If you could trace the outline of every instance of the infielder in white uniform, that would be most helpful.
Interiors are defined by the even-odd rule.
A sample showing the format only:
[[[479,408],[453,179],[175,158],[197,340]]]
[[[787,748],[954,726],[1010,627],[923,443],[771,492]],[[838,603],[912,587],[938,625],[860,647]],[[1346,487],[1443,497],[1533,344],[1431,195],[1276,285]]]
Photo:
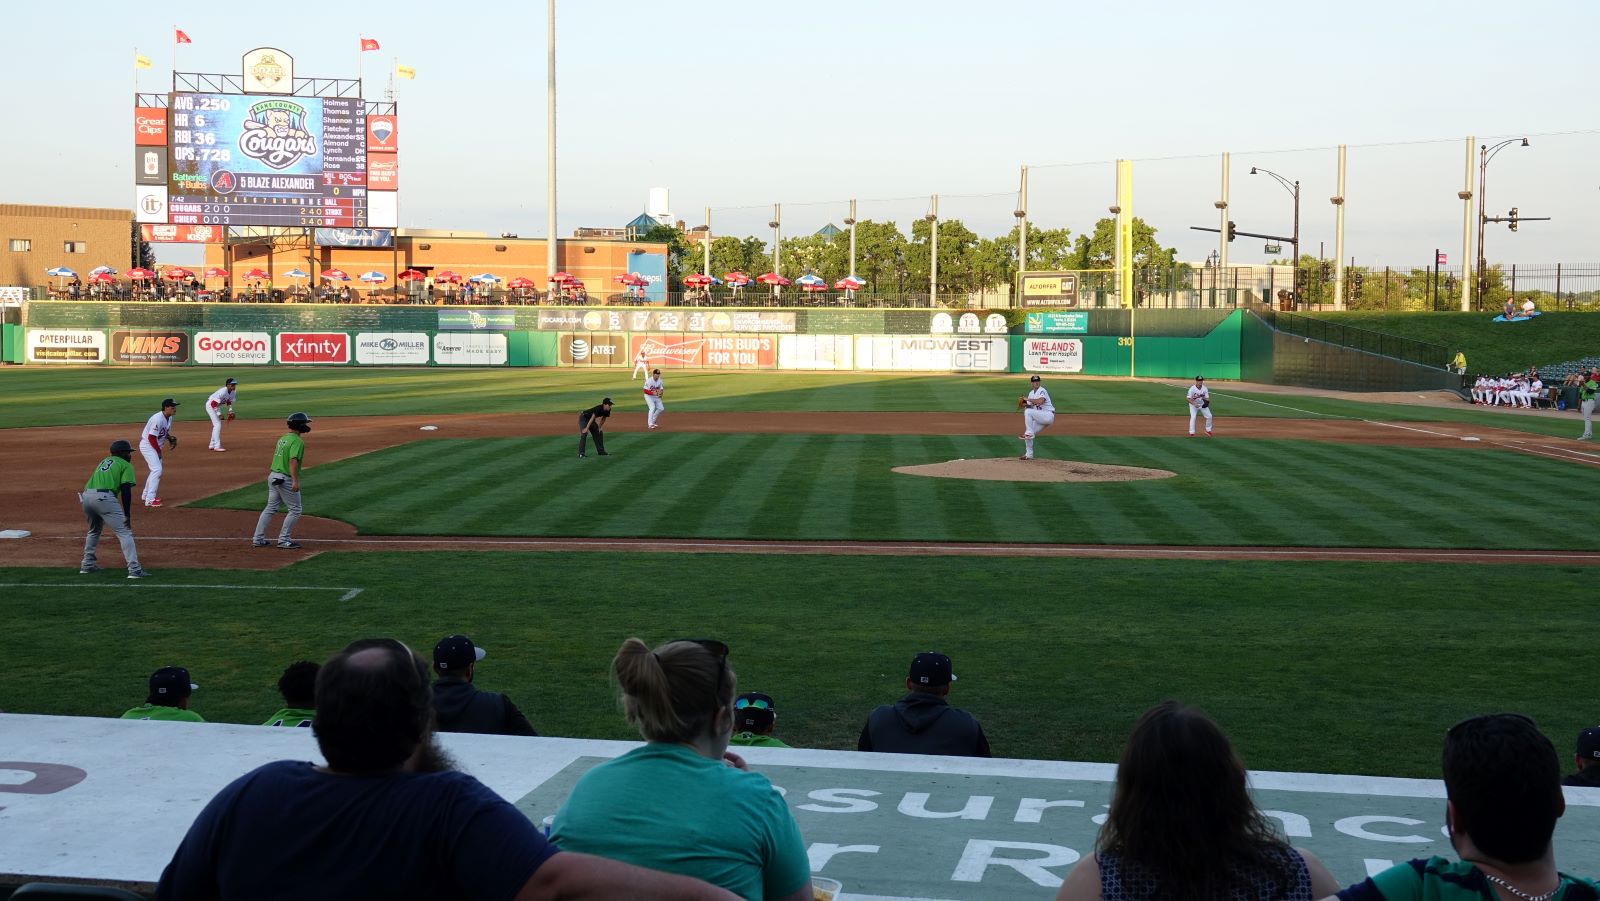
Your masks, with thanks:
[[[1204,384],[1203,376],[1197,375],[1194,384],[1188,388],[1186,398],[1189,408],[1189,420],[1188,435],[1192,437],[1195,433],[1196,417],[1197,413],[1203,414],[1205,425],[1205,435],[1209,437],[1213,435],[1213,415],[1209,407],[1209,390]]]
[[[212,426],[209,450],[222,452],[226,450],[221,444],[222,423],[225,415],[227,421],[232,421],[235,417],[233,406],[235,401],[236,389],[236,380],[230,377],[226,379],[223,387],[212,393],[207,400],[206,411]],[[222,410],[223,405],[227,407],[226,414]]]
[[[170,432],[173,417],[179,403],[170,397],[162,401],[161,410],[151,416],[141,432],[138,447],[147,464],[149,472],[141,497],[146,507],[160,507],[162,503],[159,497],[158,490],[163,471],[163,441],[168,448],[176,448],[177,440]]]
[[[1034,440],[1038,432],[1052,424],[1055,417],[1055,411],[1048,392],[1042,386],[1040,377],[1036,375],[1030,378],[1031,389],[1023,400],[1024,423],[1025,427],[1024,432],[1020,437],[1024,442],[1024,453],[1021,460],[1034,460]]]
[[[648,408],[648,428],[653,430],[658,428],[657,419],[664,410],[663,396],[664,386],[659,368],[653,370],[644,383],[643,390],[644,399]]]
[[[635,365],[632,373],[630,376],[630,381],[638,377],[642,374],[648,376],[649,372],[648,361],[648,356],[642,348],[636,355],[634,359]]]

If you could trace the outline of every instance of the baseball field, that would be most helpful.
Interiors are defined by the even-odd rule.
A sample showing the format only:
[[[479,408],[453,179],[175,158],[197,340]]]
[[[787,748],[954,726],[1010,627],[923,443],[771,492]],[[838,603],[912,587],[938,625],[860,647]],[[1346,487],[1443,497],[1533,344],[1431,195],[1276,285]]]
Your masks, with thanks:
[[[185,664],[201,687],[192,706],[210,721],[257,723],[279,705],[273,683],[289,661],[322,658],[354,637],[386,633],[426,648],[444,634],[464,631],[489,650],[478,682],[512,695],[543,735],[629,738],[605,671],[622,638],[723,637],[742,685],[777,698],[779,736],[797,747],[850,748],[868,710],[899,695],[908,658],[931,647],[952,655],[959,678],[951,701],[978,714],[1000,756],[1113,761],[1134,719],[1148,704],[1174,696],[1209,709],[1253,768],[1436,777],[1439,734],[1468,713],[1510,708],[1534,715],[1559,744],[1595,719],[1580,644],[1557,637],[1578,617],[1600,560],[1590,535],[1594,454],[1571,413],[1489,411],[1436,397],[1324,395],[1213,383],[1217,438],[1188,438],[1182,382],[1047,378],[1059,416],[1037,445],[1063,481],[991,480],[1014,469],[1025,377],[681,372],[669,375],[662,431],[645,431],[639,392],[623,370],[253,370],[21,368],[0,370],[10,426],[0,431],[0,529],[28,529],[30,538],[0,541],[0,581],[17,678],[0,687],[0,710],[111,717],[143,700],[144,680],[157,665]],[[136,510],[134,525],[149,581],[123,580],[114,539],[101,543],[102,573],[76,573],[83,526],[75,494],[112,439],[132,439],[163,396],[182,400],[158,510]],[[293,410],[311,414],[298,551],[249,546],[272,445]],[[228,453],[207,453],[203,399],[229,373],[239,378],[238,419],[223,434]],[[576,458],[576,412],[613,396],[606,457]],[[1080,474],[1118,465],[1160,471],[1161,479],[1083,482]],[[896,468],[958,462],[955,479],[896,473]]]

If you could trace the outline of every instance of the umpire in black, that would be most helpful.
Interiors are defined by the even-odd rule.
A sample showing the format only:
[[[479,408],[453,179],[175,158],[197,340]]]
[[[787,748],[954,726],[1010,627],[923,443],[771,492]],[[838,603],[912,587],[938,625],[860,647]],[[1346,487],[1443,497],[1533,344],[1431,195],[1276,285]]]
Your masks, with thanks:
[[[587,441],[592,434],[598,456],[609,455],[604,448],[603,428],[606,421],[610,416],[613,403],[609,397],[603,399],[600,404],[582,411],[579,416],[579,428],[580,438],[578,452],[580,458],[586,457]]]

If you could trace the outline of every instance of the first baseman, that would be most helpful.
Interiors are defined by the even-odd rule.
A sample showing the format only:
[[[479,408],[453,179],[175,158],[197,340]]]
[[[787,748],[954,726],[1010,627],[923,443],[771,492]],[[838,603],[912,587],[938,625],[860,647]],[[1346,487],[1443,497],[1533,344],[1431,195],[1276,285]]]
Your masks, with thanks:
[[[132,445],[125,440],[116,440],[109,446],[110,455],[100,462],[91,475],[79,497],[88,527],[79,573],[92,573],[98,570],[96,550],[104,527],[108,524],[118,538],[126,564],[129,579],[142,579],[149,575],[140,565],[131,528],[131,488],[136,482],[135,470],[131,464]]]
[[[648,356],[642,347],[636,354],[634,360],[635,365],[630,377],[630,381],[637,377],[642,373],[648,375],[649,370],[648,363]]]
[[[1189,422],[1188,435],[1193,437],[1195,433],[1196,417],[1197,413],[1203,414],[1205,425],[1205,435],[1209,437],[1213,435],[1213,415],[1209,406],[1209,389],[1205,386],[1203,376],[1197,375],[1194,384],[1187,389],[1186,398],[1189,408]]]
[[[579,416],[580,438],[578,453],[579,458],[586,457],[587,440],[592,435],[598,455],[609,455],[604,448],[603,430],[605,422],[609,417],[613,404],[611,398],[604,398],[600,404],[582,411]]]
[[[287,417],[286,424],[290,431],[279,438],[276,444],[268,479],[268,501],[258,519],[252,542],[254,547],[264,547],[270,544],[265,535],[271,520],[281,505],[287,509],[277,540],[277,547],[285,549],[297,549],[302,546],[292,540],[292,531],[301,514],[302,508],[299,479],[305,448],[302,436],[310,431],[312,421],[304,412],[296,412]]]
[[[1055,411],[1048,392],[1042,387],[1041,378],[1035,375],[1030,378],[1031,390],[1022,400],[1025,428],[1024,433],[1020,437],[1026,445],[1021,460],[1032,460],[1034,456],[1034,440],[1037,433],[1053,423],[1055,416]]]
[[[664,386],[659,368],[652,370],[650,377],[646,379],[643,388],[644,399],[648,408],[648,429],[658,429],[657,419],[664,410],[663,396]]]
[[[233,406],[235,401],[236,389],[236,380],[230,377],[225,380],[223,386],[209,396],[206,405],[206,411],[212,426],[209,450],[222,452],[226,450],[221,444],[222,423],[225,415],[226,421],[232,421],[235,417]],[[222,410],[223,405],[227,407],[226,414]]]
[[[139,449],[148,466],[149,474],[141,496],[146,507],[160,507],[162,503],[158,493],[159,485],[163,472],[163,441],[169,449],[177,447],[177,439],[170,432],[173,417],[179,402],[171,398],[162,400],[161,409],[149,418],[140,435]]]

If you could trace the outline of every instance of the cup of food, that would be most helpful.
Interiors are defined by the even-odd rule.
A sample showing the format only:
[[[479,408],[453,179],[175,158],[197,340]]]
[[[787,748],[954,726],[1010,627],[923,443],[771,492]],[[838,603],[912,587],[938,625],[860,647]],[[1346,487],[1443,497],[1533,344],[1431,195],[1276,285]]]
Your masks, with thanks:
[[[813,901],[833,901],[842,892],[842,882],[826,877],[812,876]]]

